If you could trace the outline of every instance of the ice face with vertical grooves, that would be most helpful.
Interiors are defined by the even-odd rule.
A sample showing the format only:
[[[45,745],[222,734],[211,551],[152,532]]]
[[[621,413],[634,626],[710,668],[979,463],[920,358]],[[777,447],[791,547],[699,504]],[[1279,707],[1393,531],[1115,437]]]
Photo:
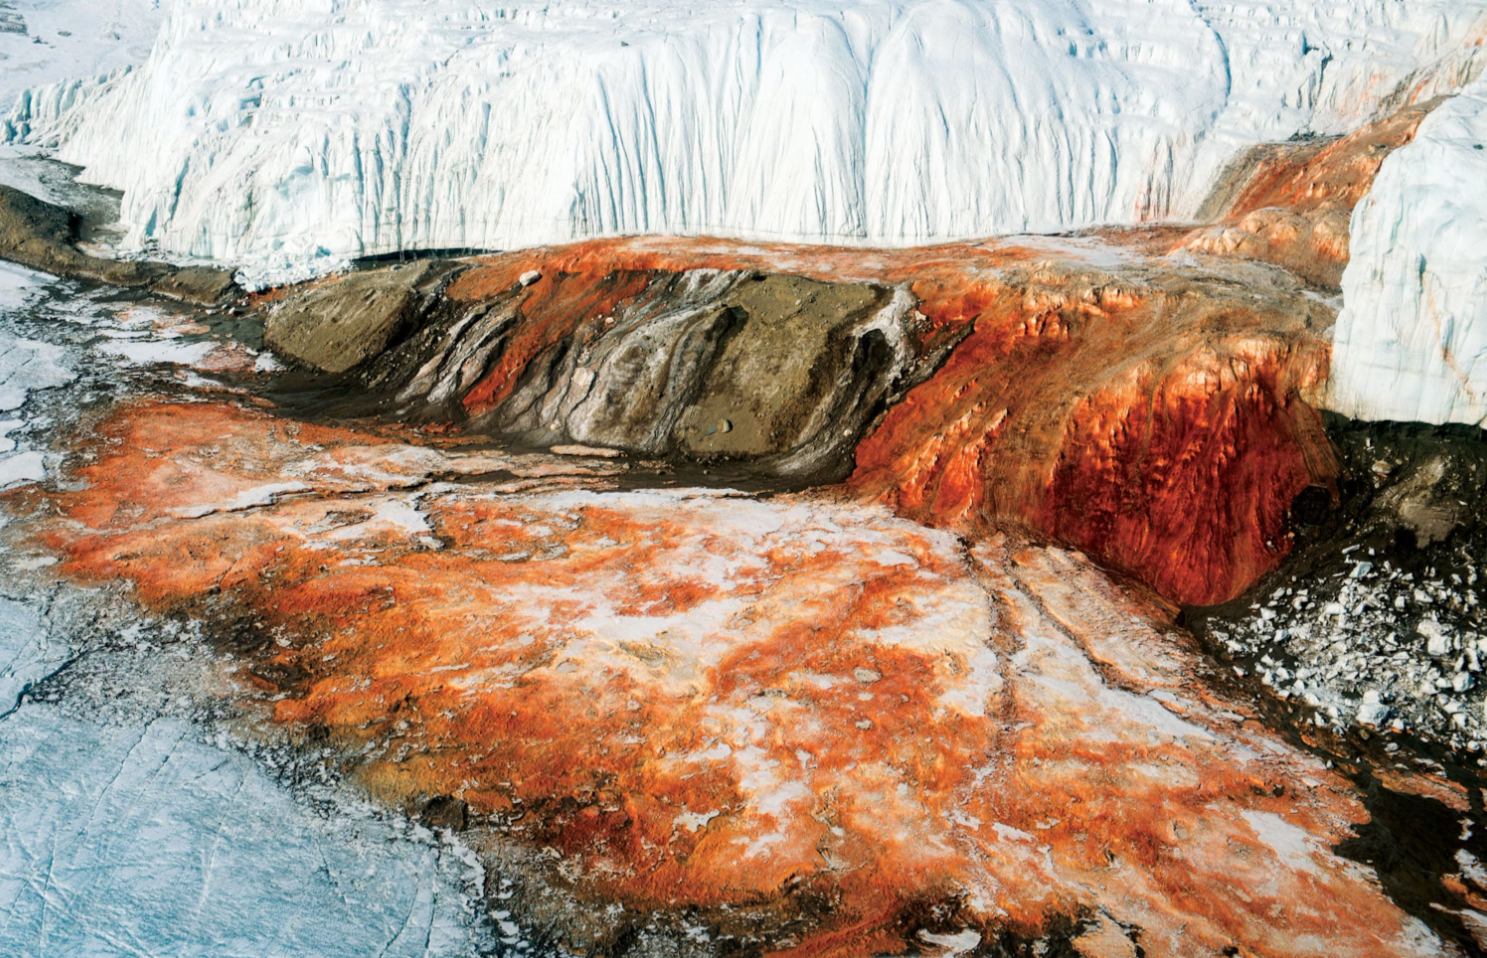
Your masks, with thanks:
[[[723,6],[642,0],[591,0],[491,9],[456,0],[175,0],[147,63],[67,108],[32,117],[27,104],[60,102],[42,91],[20,101],[10,126],[85,168],[87,180],[123,190],[132,245],[239,262],[260,269],[410,248],[514,248],[589,236],[633,233],[712,234],[884,245],[1189,217],[1226,160],[1242,146],[1307,130],[1336,131],[1365,116],[1413,72],[1459,48],[1487,4],[1480,0],[1291,0],[1282,4],[1232,0],[867,0],[847,8],[817,0],[756,0]]]
[[[1369,196],[1357,207],[1352,220],[1352,259],[1343,277],[1345,304],[1336,328],[1333,367],[1327,402],[1334,410],[1362,419],[1482,424],[1487,420],[1487,148],[1487,84],[1480,81],[1439,108],[1423,122],[1413,143],[1387,158]]]

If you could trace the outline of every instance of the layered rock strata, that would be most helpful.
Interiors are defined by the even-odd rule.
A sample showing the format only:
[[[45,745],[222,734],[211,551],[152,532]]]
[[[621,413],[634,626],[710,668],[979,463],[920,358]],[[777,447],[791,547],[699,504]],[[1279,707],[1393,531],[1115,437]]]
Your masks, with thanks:
[[[267,721],[343,745],[351,773],[384,800],[425,808],[497,857],[516,847],[537,876],[583,900],[622,904],[626,911],[566,918],[573,946],[608,949],[630,915],[683,914],[722,946],[765,939],[801,954],[849,955],[1043,932],[1077,917],[1079,953],[1167,956],[1447,954],[1451,949],[1388,901],[1369,872],[1330,851],[1367,817],[1345,780],[1255,723],[1243,705],[1217,690],[1186,637],[1165,627],[1166,608],[1117,585],[1074,554],[995,535],[974,548],[874,507],[800,495],[761,500],[707,492],[603,492],[617,464],[441,451],[214,403],[137,402],[114,408],[79,440],[68,484],[11,495],[10,506],[32,517],[13,533],[61,557],[58,573],[83,581],[131,581],[145,606],[234,625],[244,689],[259,688]]]

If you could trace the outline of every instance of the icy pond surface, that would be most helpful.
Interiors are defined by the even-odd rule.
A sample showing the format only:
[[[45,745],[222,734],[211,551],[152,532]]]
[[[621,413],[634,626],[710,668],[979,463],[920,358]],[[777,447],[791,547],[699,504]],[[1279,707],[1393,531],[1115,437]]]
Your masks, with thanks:
[[[35,562],[0,547],[0,954],[11,956],[403,956],[483,954],[496,948],[479,902],[483,874],[473,854],[445,838],[356,802],[329,780],[305,781],[294,762],[276,763],[272,749],[232,738],[195,702],[188,686],[212,652],[178,624],[142,619],[109,596],[32,579]],[[0,485],[34,481],[53,463],[43,446],[49,431],[69,425],[89,404],[129,389],[132,377],[188,375],[167,365],[140,366],[175,354],[194,355],[179,330],[99,294],[0,264],[0,407],[3,411]]]

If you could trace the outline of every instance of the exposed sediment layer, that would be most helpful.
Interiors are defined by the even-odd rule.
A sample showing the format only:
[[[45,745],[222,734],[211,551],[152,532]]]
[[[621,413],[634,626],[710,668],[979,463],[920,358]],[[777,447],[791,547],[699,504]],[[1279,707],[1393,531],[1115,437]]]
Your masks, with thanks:
[[[273,721],[344,744],[360,781],[390,802],[465,809],[481,840],[528,848],[555,885],[641,913],[677,910],[719,937],[779,932],[803,954],[851,955],[924,946],[919,932],[991,940],[1007,930],[1037,935],[1068,916],[1086,916],[1079,952],[1138,942],[1147,956],[1447,954],[1451,951],[1384,897],[1371,873],[1331,852],[1367,816],[1348,785],[1319,760],[1290,748],[1217,690],[1187,638],[1163,627],[1165,609],[1120,587],[1073,554],[993,536],[968,552],[955,537],[893,517],[883,508],[797,495],[758,501],[713,493],[599,492],[610,464],[441,452],[216,403],[139,402],[116,408],[78,440],[70,484],[12,494],[10,505],[31,517],[17,533],[61,556],[60,574],[87,581],[131,580],[146,606],[237,624],[244,682],[259,688]],[[603,948],[591,914],[574,945]]]

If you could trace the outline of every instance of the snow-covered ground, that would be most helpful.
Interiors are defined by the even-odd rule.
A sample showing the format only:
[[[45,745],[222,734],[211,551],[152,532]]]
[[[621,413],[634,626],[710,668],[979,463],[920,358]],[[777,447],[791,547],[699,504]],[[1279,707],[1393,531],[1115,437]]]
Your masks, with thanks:
[[[326,267],[349,256],[411,248],[513,248],[592,235],[632,233],[717,234],[886,245],[1191,216],[1226,161],[1250,143],[1354,127],[1416,72],[1458,52],[1487,8],[1485,0],[1007,0],[866,0],[846,8],[823,0],[757,0],[725,5],[656,0],[584,0],[493,8],[464,0],[174,0],[146,64],[104,85],[59,85],[24,97],[9,121],[16,135],[56,146],[58,157],[85,166],[87,180],[123,190],[130,245],[242,263],[260,280]]]
[[[219,674],[219,655],[188,628],[139,616],[129,604],[44,580],[44,561],[0,545],[0,916],[0,954],[22,958],[131,955],[256,956],[477,955],[495,948],[481,902],[483,870],[470,852],[401,818],[372,810],[323,775],[307,786],[295,753],[227,734],[200,705],[192,687]],[[8,265],[0,265],[0,431],[0,485],[41,479],[53,463],[47,439],[86,406],[139,377],[180,378],[171,366],[139,366],[180,357],[183,324]]]
[[[1426,118],[1414,142],[1387,158],[1370,195],[1357,207],[1352,222],[1352,259],[1343,279],[1345,305],[1337,325],[1329,402],[1335,410],[1360,419],[1480,424],[1487,420],[1487,84],[1479,81]]]
[[[28,89],[68,81],[87,81],[142,63],[149,54],[164,15],[161,0],[5,0],[0,3],[0,100],[9,104]]]

